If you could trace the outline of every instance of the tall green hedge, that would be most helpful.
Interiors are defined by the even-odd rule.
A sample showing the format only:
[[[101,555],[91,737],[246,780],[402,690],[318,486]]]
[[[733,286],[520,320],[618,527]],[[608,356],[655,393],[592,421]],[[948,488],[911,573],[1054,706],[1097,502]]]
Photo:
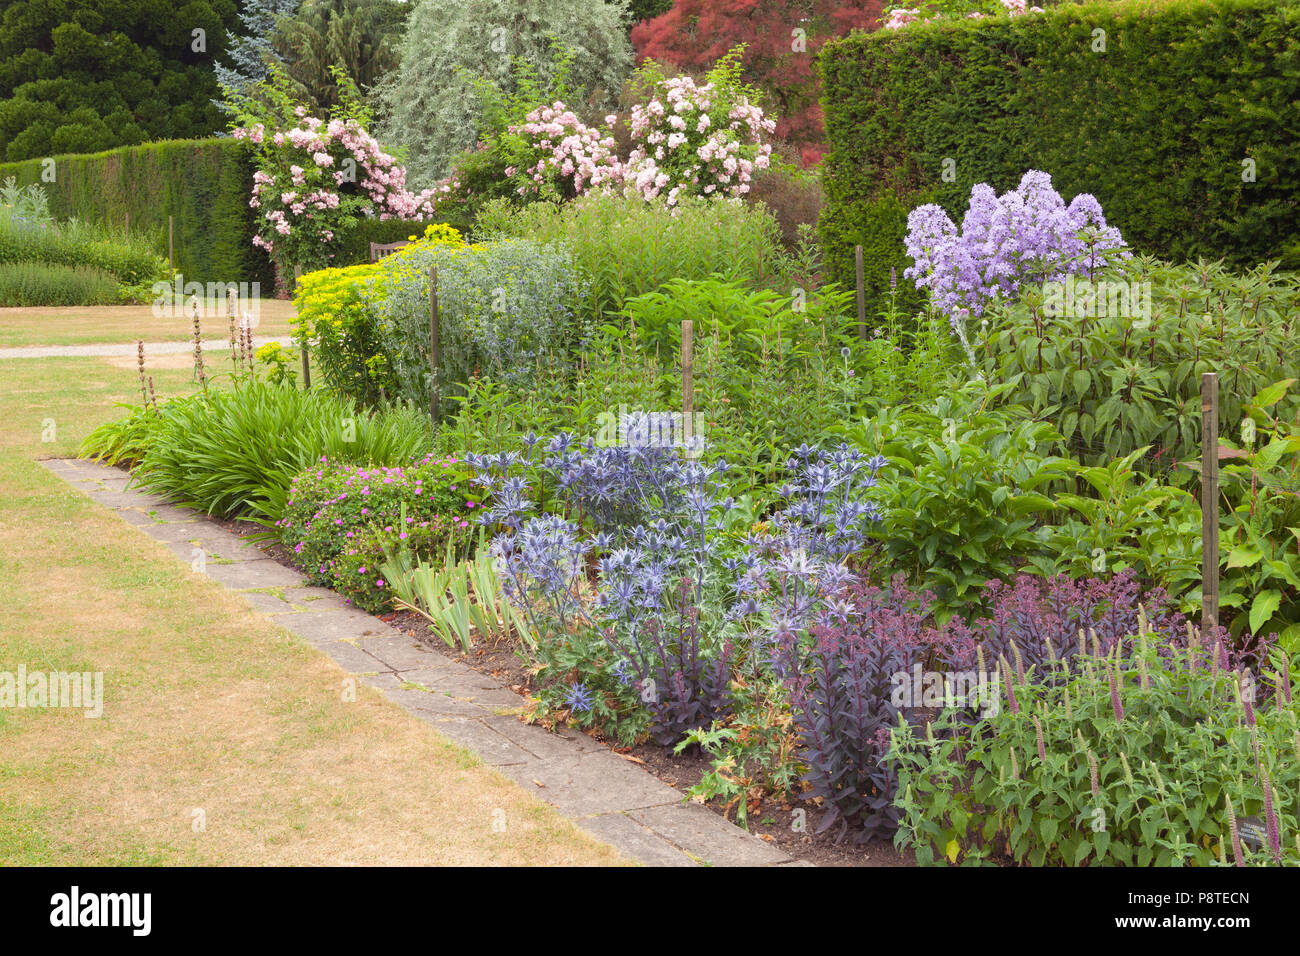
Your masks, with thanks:
[[[270,295],[274,287],[273,270],[266,254],[252,246],[254,211],[248,206],[253,168],[249,146],[231,138],[164,141],[94,154],[54,156],[54,181],[43,180],[44,161],[36,159],[0,165],[0,180],[15,175],[20,185],[37,182],[45,186],[53,215],[121,225],[129,211],[131,234],[148,233],[156,238],[158,252],[166,256],[168,215],[174,216],[174,241],[176,268],[189,282],[261,281],[264,295]]]
[[[832,279],[852,284],[854,244],[864,245],[866,282],[874,310],[895,266],[902,284],[907,211],[925,202],[938,202],[959,222],[972,186],[985,181],[999,191],[1010,190],[1031,167],[1048,172],[1064,197],[1090,191],[1136,250],[1180,261],[1223,257],[1237,267],[1280,257],[1284,268],[1300,269],[1300,3],[1293,0],[1123,0],[1061,7],[1015,18],[912,25],[897,31],[855,34],[827,44],[820,56],[826,131],[831,148],[823,165],[826,201],[818,223]],[[1246,160],[1254,160],[1254,182],[1243,181]],[[945,159],[954,175],[945,182]]]

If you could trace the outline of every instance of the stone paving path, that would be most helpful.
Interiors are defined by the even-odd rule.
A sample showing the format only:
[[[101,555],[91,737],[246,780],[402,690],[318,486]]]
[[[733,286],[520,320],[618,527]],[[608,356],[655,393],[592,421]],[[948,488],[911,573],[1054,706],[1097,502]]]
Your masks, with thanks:
[[[0,359],[68,357],[122,357],[137,355],[138,343],[125,344],[102,344],[16,347],[0,348]],[[193,351],[193,341],[178,342],[145,343],[146,355],[177,354]],[[255,337],[252,342],[255,348],[271,342],[277,342],[282,346],[292,345],[291,337]],[[204,351],[210,351],[229,348],[229,340],[210,339],[201,341]]]
[[[686,803],[684,794],[579,732],[569,729],[554,733],[519,722],[520,697],[493,679],[423,646],[419,641],[348,605],[331,590],[306,586],[303,577],[194,511],[170,505],[161,497],[129,488],[126,472],[86,460],[52,459],[40,463],[159,542],[193,567],[201,555],[202,573],[241,595],[248,603],[419,718],[567,816],[584,829],[642,864],[666,866],[721,865],[806,865],[697,804]]]

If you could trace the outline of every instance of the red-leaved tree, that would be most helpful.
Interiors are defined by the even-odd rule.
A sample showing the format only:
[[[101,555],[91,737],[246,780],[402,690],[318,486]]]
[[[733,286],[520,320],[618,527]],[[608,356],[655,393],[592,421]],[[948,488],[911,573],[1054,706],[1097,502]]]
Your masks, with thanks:
[[[778,117],[776,136],[798,147],[805,166],[817,162],[825,150],[815,56],[828,39],[846,34],[854,28],[876,29],[885,0],[677,0],[669,11],[634,27],[630,36],[639,62],[648,58],[691,72],[704,71],[737,44],[746,44],[743,60],[745,80],[761,89],[770,99],[769,105]]]

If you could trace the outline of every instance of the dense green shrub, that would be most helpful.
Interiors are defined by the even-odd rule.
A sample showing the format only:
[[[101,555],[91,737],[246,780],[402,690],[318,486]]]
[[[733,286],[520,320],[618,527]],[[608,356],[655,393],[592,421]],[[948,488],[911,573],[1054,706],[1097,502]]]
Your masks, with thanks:
[[[683,202],[673,209],[637,198],[591,196],[565,204],[535,203],[521,209],[504,202],[487,205],[475,225],[475,236],[509,235],[567,246],[576,267],[587,283],[581,310],[594,322],[611,321],[631,297],[656,290],[671,279],[703,279],[715,273],[731,274],[758,286],[778,277],[781,265],[779,225],[766,209],[722,200]]]
[[[1021,407],[1007,406],[997,392],[983,393],[973,386],[966,392],[941,398],[929,408],[890,408],[845,430],[865,453],[883,455],[889,462],[879,502],[886,519],[873,531],[885,569],[904,574],[922,590],[934,591],[935,613],[942,620],[967,610],[989,579],[1009,579],[1026,559],[1043,548],[1038,525],[1057,508],[1050,493],[1072,475],[1072,462],[1055,454],[1060,438],[1049,424],[1029,418]]]
[[[92,266],[69,266],[22,262],[18,263],[0,263],[0,307],[23,306],[60,306],[116,304],[119,300],[119,288],[117,280],[110,274]]]
[[[269,524],[282,517],[292,478],[320,459],[370,465],[401,465],[427,453],[432,435],[426,414],[400,406],[372,416],[358,411],[353,402],[319,388],[303,391],[254,379],[229,390],[213,387],[183,399],[170,400],[157,411],[162,420],[150,433],[135,478],[141,485],[221,518],[243,516]]]
[[[974,184],[985,181],[1001,192],[1014,186],[1026,169],[1044,169],[1064,195],[1091,192],[1135,249],[1175,260],[1224,257],[1237,266],[1285,256],[1300,265],[1300,246],[1294,238],[1300,156],[1288,146],[1300,121],[1300,5],[1291,0],[1190,0],[1154,5],[1144,0],[1055,6],[1036,16],[924,24],[832,41],[822,51],[823,102],[830,150],[824,165],[827,198],[820,224],[831,279],[852,284],[854,244],[865,246],[868,291],[880,296],[892,265],[903,271],[902,239],[908,210],[928,201],[958,212]]]
[[[386,552],[405,551],[428,557],[441,556],[450,538],[470,539],[470,526],[480,495],[470,487],[468,467],[456,459],[436,459],[431,454],[410,465],[372,468],[321,461],[293,478],[283,517],[277,524],[281,539],[314,584],[329,586],[368,611],[388,606],[392,593],[379,570]]]
[[[1080,281],[1024,287],[1016,303],[1001,302],[986,312],[987,323],[969,330],[980,372],[992,381],[1015,383],[1012,399],[1053,422],[1080,462],[1102,465],[1142,447],[1150,448],[1142,467],[1165,474],[1180,485],[1194,479],[1193,474],[1174,465],[1200,455],[1200,377],[1203,372],[1218,372],[1220,432],[1228,438],[1239,434],[1247,401],[1267,386],[1282,379],[1300,378],[1300,330],[1295,319],[1300,306],[1300,281],[1263,267],[1235,275],[1216,262],[1181,268],[1140,256],[1098,275],[1096,284]]]
[[[248,206],[253,169],[248,145],[231,138],[164,141],[88,155],[53,156],[54,181],[46,181],[42,159],[0,165],[0,179],[15,175],[20,185],[42,183],[50,199],[50,211],[59,221],[72,217],[91,223],[123,226],[129,212],[131,237],[146,237],[154,252],[166,256],[168,216],[173,216],[175,267],[189,282],[260,282],[264,296],[272,294],[274,279],[267,256],[251,244],[255,231],[254,210]]]

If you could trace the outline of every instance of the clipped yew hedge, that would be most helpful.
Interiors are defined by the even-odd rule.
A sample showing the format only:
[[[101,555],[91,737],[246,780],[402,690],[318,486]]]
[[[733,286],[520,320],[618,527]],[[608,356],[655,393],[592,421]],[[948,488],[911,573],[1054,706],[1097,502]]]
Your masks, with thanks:
[[[909,265],[902,243],[908,210],[924,202],[938,202],[959,222],[972,186],[985,181],[1001,192],[1014,187],[1027,168],[1046,170],[1064,197],[1090,191],[1135,249],[1177,261],[1226,258],[1234,267],[1280,258],[1284,268],[1300,269],[1300,148],[1300,2],[1294,0],[1122,0],[1052,7],[1044,13],[982,21],[957,20],[845,37],[827,44],[820,55],[825,123],[830,149],[823,166],[826,200],[818,223],[832,280],[853,283],[853,246],[864,245],[866,282],[873,312],[889,288],[890,269]]]
[[[58,218],[74,217],[93,222],[122,224],[129,212],[131,233],[155,236],[156,250],[166,256],[168,215],[174,217],[174,244],[176,268],[188,281],[211,282],[261,281],[264,295],[273,290],[273,270],[266,254],[252,245],[255,212],[248,206],[253,168],[248,145],[229,138],[163,141],[91,154],[53,156],[53,182],[41,174],[48,168],[42,159],[0,164],[0,180],[15,175],[19,184],[40,183],[50,198],[51,212]]]

